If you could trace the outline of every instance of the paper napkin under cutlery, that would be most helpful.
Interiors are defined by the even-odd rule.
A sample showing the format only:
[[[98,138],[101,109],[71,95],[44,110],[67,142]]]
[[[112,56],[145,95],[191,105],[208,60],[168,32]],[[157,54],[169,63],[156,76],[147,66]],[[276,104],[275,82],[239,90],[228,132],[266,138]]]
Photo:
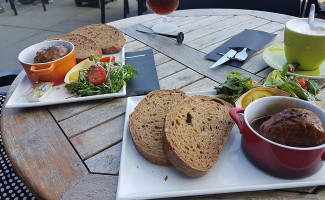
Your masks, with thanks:
[[[146,94],[154,90],[156,90],[160,89],[155,63],[152,49],[148,49],[146,50],[134,52],[126,52],[125,55],[126,61],[125,59],[125,64],[130,65],[139,72],[139,75],[135,75],[135,79],[131,79],[127,82],[126,95],[127,96],[145,95]]]
[[[236,67],[240,67],[248,60],[253,56],[253,54],[262,48],[273,39],[276,35],[276,34],[269,33],[261,31],[245,29],[245,30],[238,34],[233,37],[206,55],[205,58],[208,59],[216,61],[220,59],[223,56],[219,54],[221,53],[226,54],[230,49],[233,49],[237,51],[241,51],[244,47],[248,48],[247,51],[248,56],[246,60],[245,61],[229,60],[226,64]]]

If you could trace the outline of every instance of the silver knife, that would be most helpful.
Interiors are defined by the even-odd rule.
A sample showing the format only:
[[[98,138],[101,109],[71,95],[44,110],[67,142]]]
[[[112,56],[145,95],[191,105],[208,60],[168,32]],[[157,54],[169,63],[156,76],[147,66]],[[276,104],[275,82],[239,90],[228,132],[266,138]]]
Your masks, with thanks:
[[[212,69],[226,62],[231,59],[235,56],[237,52],[235,50],[231,49],[227,52],[227,53],[223,55],[220,59],[211,66],[209,67]]]

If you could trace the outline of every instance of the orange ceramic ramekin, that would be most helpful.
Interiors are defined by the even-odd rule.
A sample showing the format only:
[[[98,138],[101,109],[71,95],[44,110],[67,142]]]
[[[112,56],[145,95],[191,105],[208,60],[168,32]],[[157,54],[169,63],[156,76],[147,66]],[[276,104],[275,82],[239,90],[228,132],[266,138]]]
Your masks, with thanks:
[[[32,83],[40,81],[41,82],[54,82],[55,85],[58,85],[64,83],[64,78],[66,74],[70,69],[76,65],[75,50],[74,45],[68,41],[60,40],[54,40],[52,41],[46,41],[39,43],[33,45],[25,49],[20,53],[18,57],[19,61],[23,67],[29,79]],[[55,46],[58,45],[63,45],[69,49],[69,53],[63,57],[53,61],[44,63],[33,63],[35,55],[36,57],[36,52],[43,48],[47,48],[51,46]]]

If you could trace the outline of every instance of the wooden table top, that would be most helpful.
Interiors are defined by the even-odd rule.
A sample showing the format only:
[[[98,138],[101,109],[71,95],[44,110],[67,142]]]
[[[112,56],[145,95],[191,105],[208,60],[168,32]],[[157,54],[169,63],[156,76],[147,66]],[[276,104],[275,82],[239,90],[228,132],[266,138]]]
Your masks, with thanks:
[[[2,136],[6,150],[14,168],[28,187],[38,198],[45,199],[115,199],[117,188],[123,128],[126,106],[126,98],[117,98],[42,107],[28,108],[3,109],[2,118]],[[228,39],[246,29],[260,30],[278,34],[266,47],[274,44],[283,42],[284,23],[294,17],[258,11],[223,9],[207,9],[205,10],[186,10],[174,12],[169,19],[179,27],[178,31],[184,32],[185,36],[184,45],[177,45],[174,40],[161,37],[155,37],[137,33],[134,25],[150,27],[161,20],[159,16],[153,14],[134,17],[108,23],[124,31],[127,40],[125,51],[129,52],[153,48],[154,56],[161,89],[170,89],[177,88],[187,91],[198,91],[213,90],[216,84],[225,81],[225,76],[228,72],[237,71],[254,80],[259,80],[273,70],[263,61],[262,54],[263,50],[259,51],[240,68],[224,65],[215,70],[208,67],[214,62],[203,59],[205,55]],[[325,187],[308,187],[283,190],[277,190],[210,195],[201,197],[191,197],[191,199],[209,198],[214,199],[325,199]],[[9,91],[8,99],[22,77],[21,73]],[[324,97],[324,92],[320,95]]]

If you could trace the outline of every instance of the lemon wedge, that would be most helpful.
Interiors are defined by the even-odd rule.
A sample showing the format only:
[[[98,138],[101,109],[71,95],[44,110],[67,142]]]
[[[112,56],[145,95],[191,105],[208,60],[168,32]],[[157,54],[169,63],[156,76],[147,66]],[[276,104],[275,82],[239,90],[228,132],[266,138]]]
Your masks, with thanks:
[[[255,91],[250,93],[250,94],[244,96],[242,100],[242,107],[245,108],[252,102],[256,100],[257,99],[269,96],[273,96],[274,95],[271,91],[263,90],[258,90],[260,91]]]
[[[89,61],[91,60],[87,59],[85,60],[84,60],[73,67],[66,75],[64,81],[66,83],[70,83],[76,81],[78,81],[79,75],[79,71],[82,69],[89,68],[90,66],[95,64],[95,62],[93,61]]]
[[[79,71],[76,71],[72,72],[69,76],[69,81],[70,83],[76,81],[78,81],[79,75]]]
[[[243,94],[235,103],[236,107],[239,108],[246,108],[249,104],[257,99],[270,96],[290,96],[290,94],[286,92],[276,88],[264,87],[258,87],[250,90]]]

